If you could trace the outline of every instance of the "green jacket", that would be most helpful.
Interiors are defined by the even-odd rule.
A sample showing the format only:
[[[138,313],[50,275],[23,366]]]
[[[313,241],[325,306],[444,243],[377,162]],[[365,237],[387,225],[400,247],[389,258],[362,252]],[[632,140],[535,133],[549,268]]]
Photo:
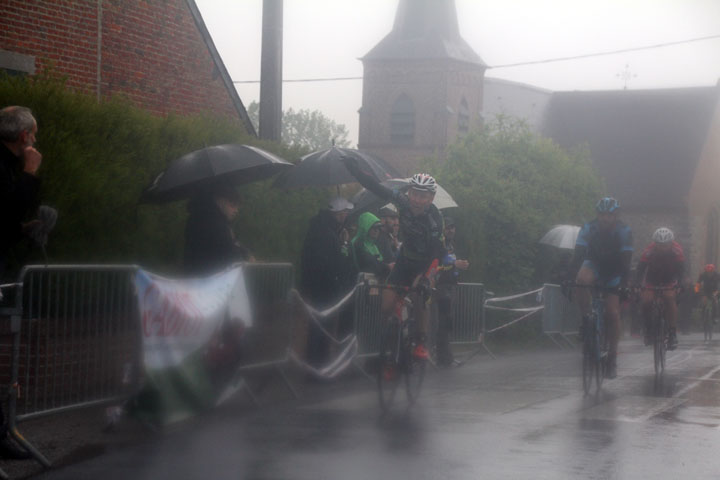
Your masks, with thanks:
[[[358,219],[358,228],[357,233],[351,242],[352,246],[352,258],[355,266],[359,272],[363,272],[372,273],[379,277],[384,277],[389,271],[389,266],[383,262],[383,257],[374,241],[369,236],[369,231],[372,226],[381,222],[373,213],[367,212],[361,215]]]

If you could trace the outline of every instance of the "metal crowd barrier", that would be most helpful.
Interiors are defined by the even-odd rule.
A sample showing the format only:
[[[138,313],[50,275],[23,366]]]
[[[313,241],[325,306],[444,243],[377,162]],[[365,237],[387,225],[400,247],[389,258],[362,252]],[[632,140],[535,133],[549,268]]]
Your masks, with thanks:
[[[543,300],[542,327],[543,333],[549,338],[558,346],[562,348],[569,346],[574,348],[575,343],[570,340],[569,335],[573,335],[577,334],[580,314],[576,304],[568,300],[566,296],[562,294],[561,287],[555,284],[544,284],[543,289]]]
[[[14,294],[14,305],[0,308],[0,363],[0,385],[7,385],[8,426],[10,434],[42,464],[49,467],[50,462],[17,431],[17,423],[32,418],[125,399],[137,391],[141,379],[142,351],[138,306],[133,283],[134,276],[139,267],[134,265],[52,265],[48,266],[26,266],[21,272]],[[293,394],[297,395],[282,368],[289,360],[289,352],[294,335],[289,302],[294,276],[292,264],[287,263],[271,264],[244,264],[246,283],[256,322],[248,334],[248,362],[238,369],[238,375],[251,370],[273,369],[280,374]],[[246,383],[245,388],[256,402],[255,396]]]
[[[19,434],[16,422],[36,417],[111,401],[129,395],[138,376],[133,374],[140,366],[140,327],[132,279],[137,267],[133,265],[56,265],[52,266],[27,266],[22,270],[15,296],[15,307],[1,313],[10,317],[9,325],[4,325],[3,338],[12,340],[11,357],[3,356],[3,362],[10,374],[2,379],[9,386],[8,413],[8,426],[13,437],[30,452],[42,465],[49,466],[49,461]]]
[[[268,370],[275,371],[280,377],[295,398],[299,396],[285,372],[285,368],[291,361],[290,355],[295,335],[295,323],[292,319],[291,302],[291,293],[294,283],[294,272],[293,265],[289,263],[248,263],[243,265],[247,289],[256,322],[248,332],[244,347],[246,356],[251,360],[239,367],[237,373],[239,378],[248,372]],[[250,396],[255,404],[260,405],[251,385],[244,383],[245,390]]]

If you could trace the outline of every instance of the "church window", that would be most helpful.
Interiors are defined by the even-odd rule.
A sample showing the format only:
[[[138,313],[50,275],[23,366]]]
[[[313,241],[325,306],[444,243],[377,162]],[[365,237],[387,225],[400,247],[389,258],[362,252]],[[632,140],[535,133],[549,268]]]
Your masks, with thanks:
[[[469,125],[470,121],[468,104],[464,96],[461,101],[458,113],[458,133],[461,135],[467,134],[469,130]]]
[[[415,109],[412,100],[405,94],[401,94],[392,106],[390,128],[391,142],[394,144],[413,144],[415,133]]]

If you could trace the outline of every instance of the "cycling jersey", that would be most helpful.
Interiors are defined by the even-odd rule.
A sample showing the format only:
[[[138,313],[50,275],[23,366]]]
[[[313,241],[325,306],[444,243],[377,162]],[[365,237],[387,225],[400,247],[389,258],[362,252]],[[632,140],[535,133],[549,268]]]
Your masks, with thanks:
[[[598,220],[594,221],[585,224],[579,233],[576,242],[576,256],[578,251],[584,252],[583,264],[593,269],[601,282],[617,279],[619,284],[619,279],[627,275],[627,262],[623,257],[631,254],[633,250],[631,228],[618,220],[609,230],[604,230],[599,227]]]
[[[711,295],[718,290],[718,286],[720,283],[720,274],[716,270],[711,272],[705,272],[701,273],[698,279],[697,283],[701,284],[703,294],[707,296]]]
[[[435,205],[431,204],[428,209],[417,215],[411,211],[407,195],[398,189],[390,189],[382,185],[371,176],[362,171],[354,164],[350,162],[345,165],[364,187],[385,201],[391,202],[396,206],[399,218],[400,234],[403,241],[398,253],[395,269],[406,272],[398,278],[398,273],[391,273],[391,276],[401,284],[406,284],[409,276],[415,276],[426,271],[433,261],[441,259],[444,255],[443,236],[443,222],[441,214]]]
[[[646,284],[657,286],[679,283],[682,279],[684,271],[684,265],[685,259],[683,250],[679,243],[673,241],[670,250],[661,250],[655,242],[652,243],[645,248],[638,264],[638,280],[642,281],[644,276],[644,280]]]

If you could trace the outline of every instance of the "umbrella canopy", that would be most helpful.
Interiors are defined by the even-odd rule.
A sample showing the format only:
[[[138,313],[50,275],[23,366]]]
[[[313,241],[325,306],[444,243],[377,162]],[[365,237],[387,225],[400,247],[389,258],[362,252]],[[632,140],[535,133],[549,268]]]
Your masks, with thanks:
[[[364,211],[382,207],[386,202],[375,195],[371,192],[363,188],[350,201],[356,206],[351,214],[360,213]],[[438,209],[442,209],[458,207],[458,205],[447,191],[438,184],[436,193],[433,202]],[[403,189],[409,187],[410,182],[410,178],[396,178],[380,182],[385,186],[392,189],[398,188]]]
[[[358,182],[355,178],[346,168],[341,159],[346,156],[356,158],[360,167],[374,175],[377,180],[381,181],[400,176],[392,167],[383,160],[370,154],[353,149],[333,147],[329,149],[311,153],[302,157],[295,168],[278,177],[274,183],[274,187],[283,188],[310,187],[325,187]]]
[[[199,191],[216,183],[221,182],[232,185],[239,185],[268,178],[284,170],[293,168],[292,164],[262,149],[248,145],[227,144],[208,147],[189,153],[171,162],[167,168],[157,176],[153,182],[142,194],[141,203],[162,203],[186,198]]]
[[[563,249],[574,249],[576,240],[580,230],[580,226],[570,225],[555,225],[541,238],[540,243]]]

